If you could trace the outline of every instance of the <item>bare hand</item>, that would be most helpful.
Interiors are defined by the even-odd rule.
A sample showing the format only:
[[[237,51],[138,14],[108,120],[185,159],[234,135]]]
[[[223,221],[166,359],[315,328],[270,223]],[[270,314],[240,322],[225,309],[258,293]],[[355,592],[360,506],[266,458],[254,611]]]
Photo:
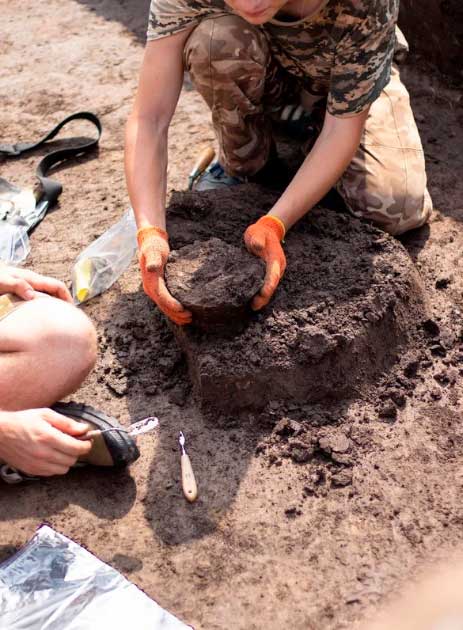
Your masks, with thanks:
[[[0,413],[0,458],[13,467],[29,475],[48,476],[65,474],[76,462],[78,458],[87,455],[93,446],[91,440],[80,440],[75,438],[86,433],[89,428],[87,424],[72,420],[49,409],[33,409],[30,410]]]
[[[30,270],[23,269],[10,266],[0,266],[0,295],[6,293],[12,293],[25,300],[30,300],[36,297],[35,291],[39,291],[70,303],[73,302],[71,294],[64,283],[58,280],[37,273]]]

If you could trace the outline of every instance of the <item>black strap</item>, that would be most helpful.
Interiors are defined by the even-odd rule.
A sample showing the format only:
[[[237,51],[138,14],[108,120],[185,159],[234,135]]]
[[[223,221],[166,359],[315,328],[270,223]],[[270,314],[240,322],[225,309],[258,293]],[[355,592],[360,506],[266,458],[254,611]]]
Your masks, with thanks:
[[[40,200],[47,202],[47,209],[51,208],[56,202],[62,191],[62,185],[57,181],[46,177],[46,174],[50,168],[59,162],[86,153],[98,145],[102,131],[102,126],[98,117],[94,114],[90,112],[78,112],[67,117],[63,120],[41,139],[37,142],[29,143],[5,144],[0,144],[0,156],[7,158],[14,157],[18,157],[25,153],[41,146],[56,136],[67,123],[74,120],[87,120],[95,125],[98,131],[97,137],[87,142],[64,149],[60,149],[52,152],[43,157],[36,169],[36,175],[40,183],[40,187],[41,191]]]

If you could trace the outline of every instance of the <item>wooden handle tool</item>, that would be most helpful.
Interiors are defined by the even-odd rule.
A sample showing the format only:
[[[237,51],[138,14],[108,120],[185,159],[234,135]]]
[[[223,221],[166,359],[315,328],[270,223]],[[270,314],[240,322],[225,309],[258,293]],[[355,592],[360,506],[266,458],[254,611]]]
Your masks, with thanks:
[[[215,157],[215,151],[211,145],[201,152],[196,161],[189,175],[189,181],[188,188],[191,190],[194,182],[203,172],[209,165]]]
[[[194,502],[198,496],[198,492],[197,485],[190,459],[186,452],[184,447],[185,443],[185,438],[182,432],[180,432],[179,441],[182,450],[181,457],[182,488],[185,498],[190,502]]]

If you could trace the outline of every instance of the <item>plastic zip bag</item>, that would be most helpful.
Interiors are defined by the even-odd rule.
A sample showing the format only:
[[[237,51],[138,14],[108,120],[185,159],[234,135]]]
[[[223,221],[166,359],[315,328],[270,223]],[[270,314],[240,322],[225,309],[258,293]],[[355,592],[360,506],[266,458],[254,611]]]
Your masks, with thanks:
[[[124,214],[121,219],[98,238],[78,256],[72,270],[72,292],[75,303],[80,304],[105,291],[117,280],[128,267],[137,249],[136,233],[137,229],[132,209],[128,209]]]

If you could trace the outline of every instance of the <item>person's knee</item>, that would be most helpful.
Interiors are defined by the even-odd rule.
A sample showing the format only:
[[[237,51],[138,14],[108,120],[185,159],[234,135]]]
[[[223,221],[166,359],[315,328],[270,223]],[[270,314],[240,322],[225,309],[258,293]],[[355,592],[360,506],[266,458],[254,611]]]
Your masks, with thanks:
[[[262,32],[238,16],[234,15],[224,15],[219,17],[202,20],[189,37],[185,45],[184,55],[186,68],[194,75],[210,74],[213,69],[214,63],[242,64],[250,61],[260,66],[264,73],[270,56],[267,40]],[[221,73],[226,79],[227,69],[222,66]]]
[[[65,363],[70,380],[83,380],[94,366],[97,354],[97,341],[96,330],[87,316],[77,308],[60,300],[52,298],[44,298],[35,301],[34,325],[28,340],[29,352],[39,353],[51,367],[54,365],[59,366]]]
[[[345,174],[338,185],[338,190],[345,201],[348,208],[354,215],[370,221],[393,236],[397,236],[411,230],[422,226],[428,221],[432,211],[432,201],[426,187],[426,176],[424,168],[419,172],[413,173],[405,168],[393,170],[392,168],[386,171],[379,163],[371,167],[367,173],[360,169]]]
[[[72,355],[78,380],[83,380],[90,372],[93,368],[96,362],[97,354],[97,334],[94,326],[88,317],[81,311],[73,306],[73,314],[69,321],[65,330],[72,347]]]
[[[429,220],[432,210],[432,201],[426,187],[424,189],[410,190],[403,187],[402,189],[393,191],[393,203],[384,209],[384,217],[379,221],[380,227],[393,236],[398,236],[408,231],[421,227]]]

